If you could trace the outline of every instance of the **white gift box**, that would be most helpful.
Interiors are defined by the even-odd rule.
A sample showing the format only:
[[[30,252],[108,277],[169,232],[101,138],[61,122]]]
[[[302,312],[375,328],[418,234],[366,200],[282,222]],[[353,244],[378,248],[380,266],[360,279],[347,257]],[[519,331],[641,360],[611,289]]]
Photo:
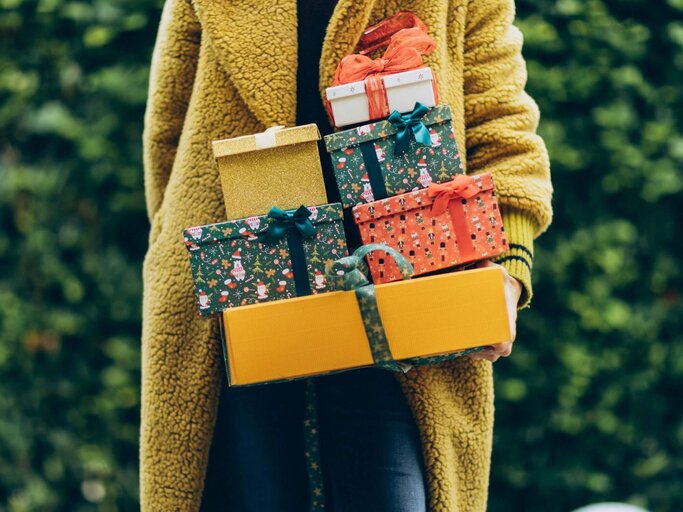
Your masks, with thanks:
[[[386,117],[396,109],[401,113],[411,112],[414,108],[416,102],[420,102],[429,107],[437,106],[438,98],[437,88],[431,68],[426,67],[418,69],[382,76],[383,87],[374,94],[385,94],[384,103],[389,107],[384,111],[371,114],[365,80],[326,88],[327,105],[335,127],[341,127],[375,120]]]

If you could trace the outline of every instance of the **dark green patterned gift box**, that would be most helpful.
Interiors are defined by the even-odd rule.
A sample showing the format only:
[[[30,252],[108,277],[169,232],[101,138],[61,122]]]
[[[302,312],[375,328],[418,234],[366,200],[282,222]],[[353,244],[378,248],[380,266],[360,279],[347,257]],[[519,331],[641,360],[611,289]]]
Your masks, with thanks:
[[[455,175],[464,173],[451,121],[452,115],[449,105],[439,105],[429,110],[419,103],[413,113],[402,115],[395,112],[386,120],[331,134],[324,138],[327,150],[330,154],[343,206],[347,208],[428,187],[432,182],[439,183],[453,179]]]
[[[188,251],[198,307],[201,315],[206,316],[218,313],[227,308],[325,292],[328,288],[325,272],[325,265],[348,254],[342,222],[342,209],[339,203],[283,211],[275,207],[268,214],[215,224],[188,228],[183,231],[185,244]]]

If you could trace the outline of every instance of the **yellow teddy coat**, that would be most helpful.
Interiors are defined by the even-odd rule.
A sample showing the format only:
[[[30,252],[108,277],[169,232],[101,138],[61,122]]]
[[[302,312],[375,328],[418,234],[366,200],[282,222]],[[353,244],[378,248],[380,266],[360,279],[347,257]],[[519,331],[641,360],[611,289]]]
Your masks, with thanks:
[[[188,261],[180,232],[186,227],[226,220],[220,185],[211,150],[210,141],[258,132],[275,124],[294,125],[296,109],[297,29],[296,0],[166,0],[153,56],[144,137],[145,188],[151,229],[144,267],[144,316],[142,342],[141,504],[144,512],[198,511],[216,414],[222,370],[216,323],[197,316]],[[524,284],[523,307],[531,296],[530,273],[534,237],[546,229],[551,219],[549,167],[546,149],[535,132],[539,118],[536,104],[523,92],[527,73],[521,56],[522,36],[513,26],[514,0],[340,0],[329,24],[320,62],[320,90],[331,83],[337,62],[352,51],[365,27],[400,10],[412,10],[426,23],[439,48],[426,59],[438,76],[441,101],[452,106],[457,141],[466,151],[468,173],[487,171],[494,173],[504,221],[513,248],[499,261]],[[413,369],[400,379],[422,435],[431,510],[442,512],[485,511],[493,426],[492,363],[462,358],[446,363]]]

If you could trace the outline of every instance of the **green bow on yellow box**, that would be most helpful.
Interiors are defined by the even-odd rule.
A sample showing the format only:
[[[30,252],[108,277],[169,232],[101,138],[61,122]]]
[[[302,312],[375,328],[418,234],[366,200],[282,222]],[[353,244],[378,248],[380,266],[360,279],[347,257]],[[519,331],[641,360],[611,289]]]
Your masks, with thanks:
[[[369,272],[364,258],[374,251],[381,251],[393,259],[399,269],[404,280],[412,278],[414,271],[409,261],[399,252],[393,248],[383,244],[369,244],[359,247],[352,255],[336,260],[326,270],[329,280],[335,289],[355,292],[361,314],[366,335],[369,342],[374,364],[380,368],[405,372],[412,366],[436,363],[452,359],[482,350],[481,346],[455,353],[397,361],[393,358],[382,322],[377,303],[375,287],[368,278]]]
[[[375,288],[368,278],[368,270],[364,260],[367,255],[376,251],[382,251],[392,258],[396,263],[401,272],[404,279],[410,279],[413,274],[413,268],[409,261],[396,250],[386,245],[380,244],[368,244],[360,247],[351,255],[335,261],[327,269],[328,278],[335,288],[348,291],[354,290],[360,309],[364,327],[370,346],[374,363],[380,368],[403,371],[405,367],[395,361],[391,353],[377,305]]]

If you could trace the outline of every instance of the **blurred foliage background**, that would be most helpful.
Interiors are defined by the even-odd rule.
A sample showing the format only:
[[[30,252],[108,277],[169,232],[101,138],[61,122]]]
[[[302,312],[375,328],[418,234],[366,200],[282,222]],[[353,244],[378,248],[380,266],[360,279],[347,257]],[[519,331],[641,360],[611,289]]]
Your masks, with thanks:
[[[554,225],[538,242],[535,264],[536,299],[533,308],[523,313],[514,357],[496,364],[497,411],[490,505],[491,512],[567,511],[590,502],[622,499],[657,512],[683,510],[683,415],[679,400],[683,384],[683,308],[681,300],[681,250],[683,135],[683,0],[518,0],[518,25],[525,34],[530,90],[544,113],[541,128],[551,155],[556,192]],[[141,134],[149,63],[162,0],[0,0],[0,489],[0,511],[128,511],[137,509],[137,447],[139,396],[140,272],[147,241],[141,162]]]

